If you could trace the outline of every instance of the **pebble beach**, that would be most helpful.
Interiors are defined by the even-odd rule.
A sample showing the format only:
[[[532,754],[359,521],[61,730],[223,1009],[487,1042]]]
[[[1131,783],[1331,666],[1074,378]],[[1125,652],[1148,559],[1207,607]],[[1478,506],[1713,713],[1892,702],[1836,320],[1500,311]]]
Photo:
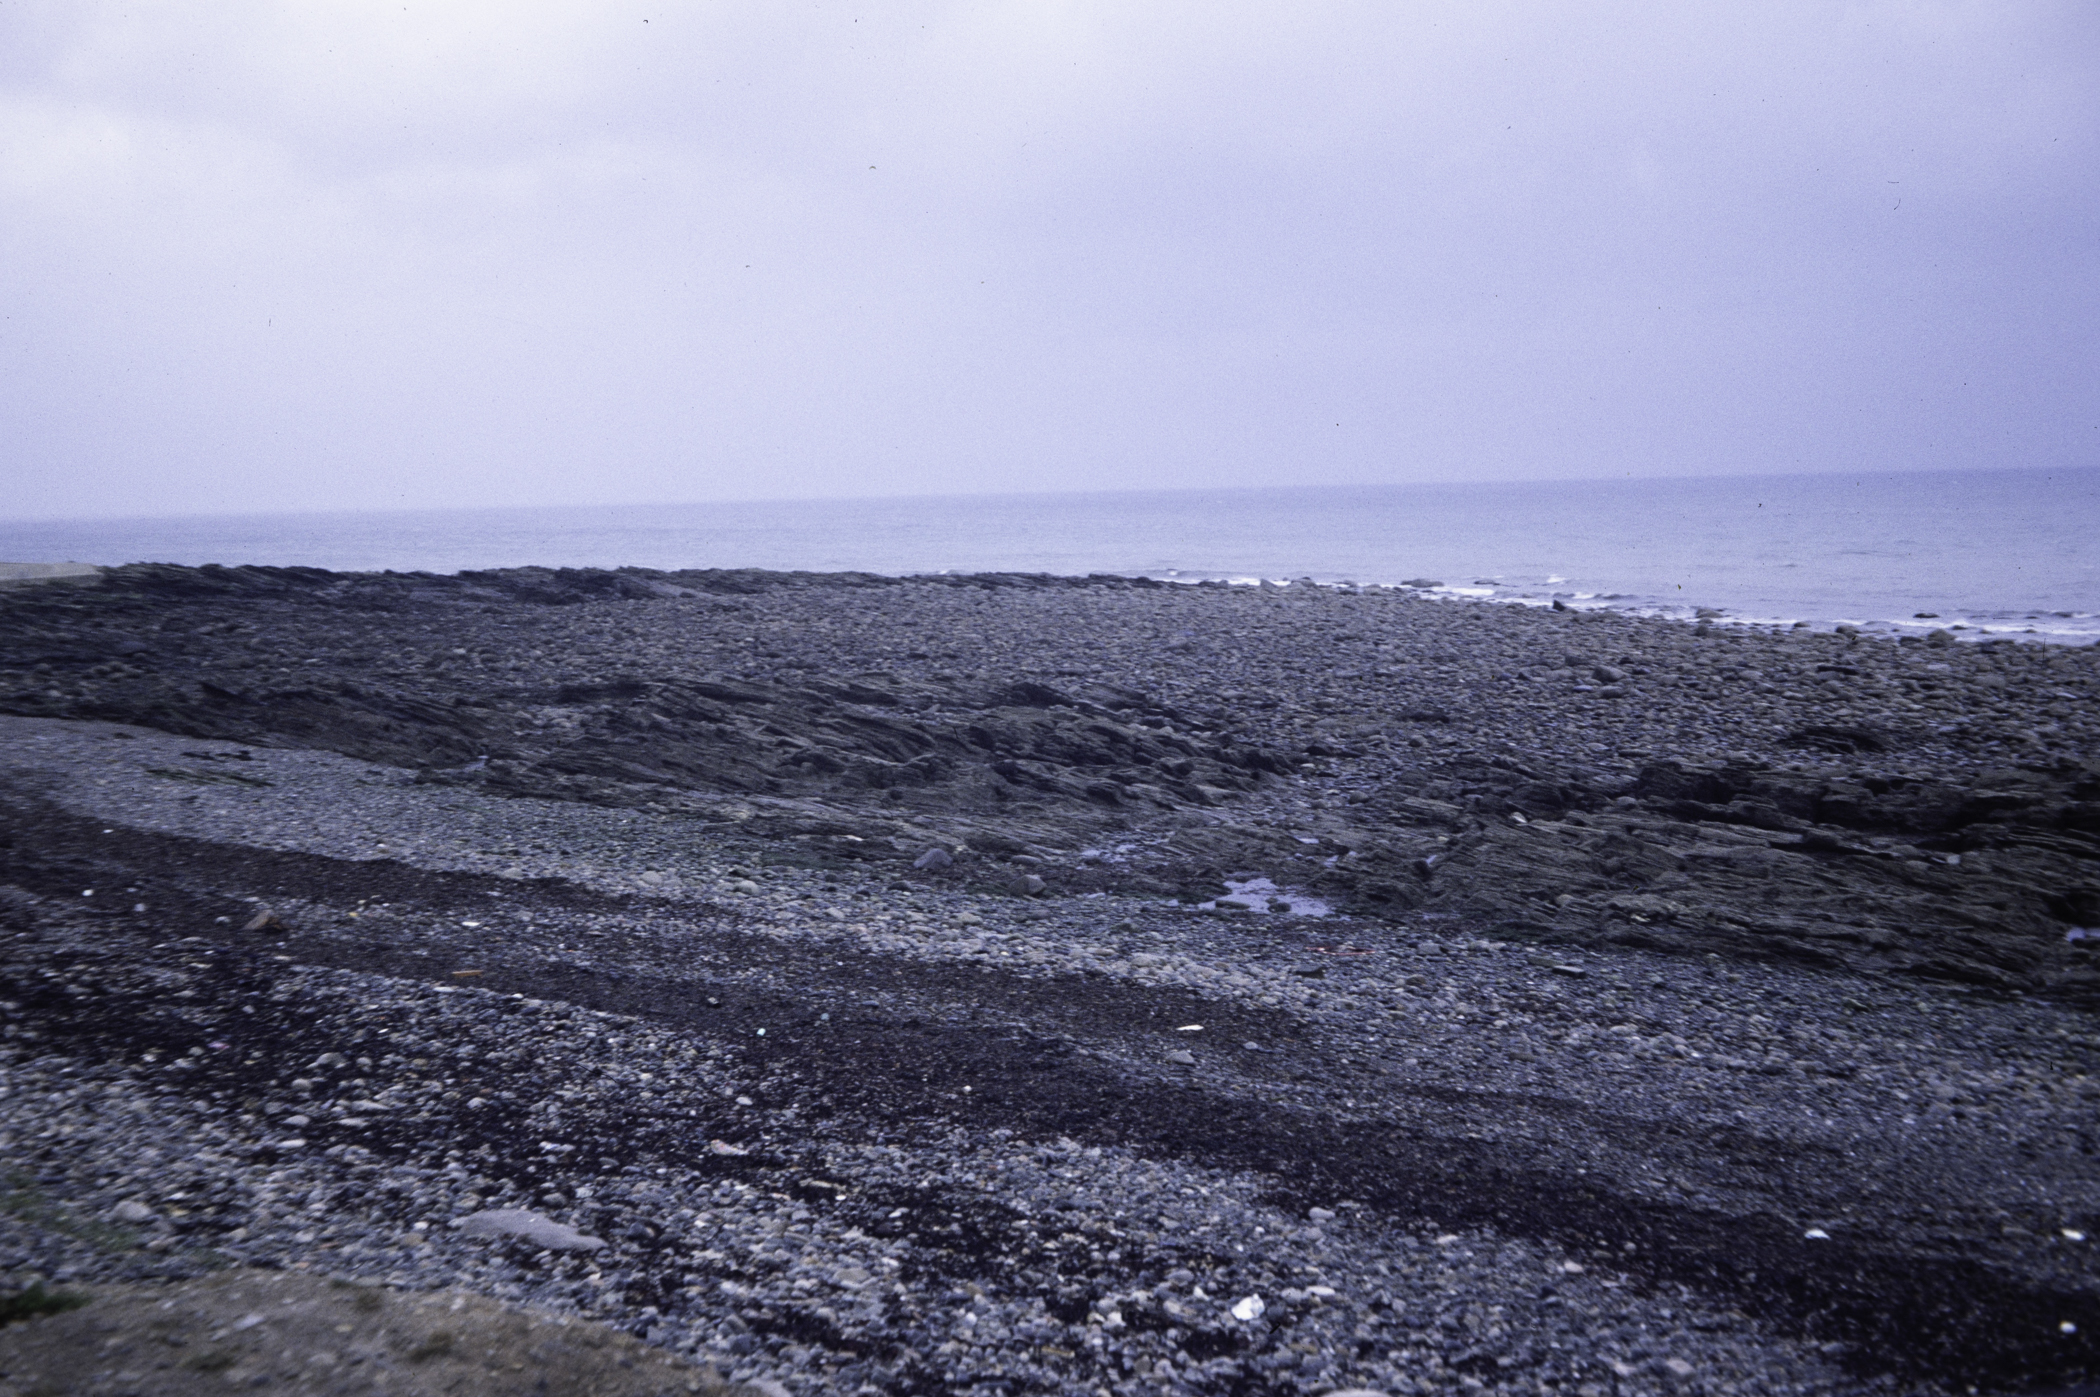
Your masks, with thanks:
[[[82,584],[0,592],[0,1131],[0,1290],[194,1284],[231,1272],[307,1273],[406,1298],[453,1292],[618,1332],[727,1381],[804,1393],[1989,1393],[2072,1389],[2100,1370],[2100,1077],[2100,800],[2092,648],[1676,621],[1434,598],[1422,588],[1172,586],[1127,579],[518,569],[447,576],[133,565]],[[265,1390],[412,1391],[410,1350],[335,1351],[303,1337],[232,1354],[227,1371]],[[157,1391],[151,1369],[82,1362],[74,1391]]]

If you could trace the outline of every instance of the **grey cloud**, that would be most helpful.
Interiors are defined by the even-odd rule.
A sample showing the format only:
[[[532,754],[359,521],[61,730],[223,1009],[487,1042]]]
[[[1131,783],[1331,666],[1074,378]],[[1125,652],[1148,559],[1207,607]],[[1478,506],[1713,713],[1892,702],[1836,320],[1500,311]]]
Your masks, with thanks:
[[[8,513],[43,514],[2088,463],[2097,420],[2093,181],[2099,21],[2082,5],[1321,5],[1261,7],[998,4],[799,8],[449,4],[387,14],[351,3],[167,8],[82,4],[0,8],[0,413],[10,425]]]

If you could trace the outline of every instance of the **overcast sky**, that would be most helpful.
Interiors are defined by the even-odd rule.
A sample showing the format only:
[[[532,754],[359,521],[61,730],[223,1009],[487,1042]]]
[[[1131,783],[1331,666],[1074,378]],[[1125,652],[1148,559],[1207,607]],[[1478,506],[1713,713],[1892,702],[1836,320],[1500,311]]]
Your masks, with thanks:
[[[2073,3],[1318,3],[653,4],[0,0],[0,513],[11,517],[1107,488],[2095,464],[2100,451],[2100,6]]]

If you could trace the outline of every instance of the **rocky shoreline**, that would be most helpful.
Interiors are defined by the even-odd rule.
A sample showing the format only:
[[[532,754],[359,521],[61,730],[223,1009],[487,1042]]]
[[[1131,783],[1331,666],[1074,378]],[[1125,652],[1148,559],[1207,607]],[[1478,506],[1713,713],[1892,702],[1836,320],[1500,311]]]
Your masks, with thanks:
[[[2095,1075],[2100,828],[2091,649],[1892,641],[1428,600],[1406,589],[1177,587],[1121,579],[517,571],[450,578],[136,565],[84,587],[0,595],[0,742],[4,742],[5,1151],[15,1193],[0,1265],[72,1284],[190,1274],[230,1262],[476,1292],[603,1320],[738,1376],[813,1392],[1798,1392],[2020,1390],[2092,1380],[2100,1313],[2089,1234],[2100,1217]],[[525,1210],[604,1243],[565,1251],[455,1223]]]

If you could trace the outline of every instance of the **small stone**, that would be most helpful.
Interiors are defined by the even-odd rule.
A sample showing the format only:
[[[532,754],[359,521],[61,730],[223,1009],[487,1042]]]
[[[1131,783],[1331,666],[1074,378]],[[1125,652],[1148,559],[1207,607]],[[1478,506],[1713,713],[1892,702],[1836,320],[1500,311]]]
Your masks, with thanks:
[[[936,846],[927,849],[914,859],[911,867],[921,870],[933,870],[950,868],[954,862],[953,856],[946,849]]]
[[[1258,1319],[1265,1313],[1266,1304],[1258,1294],[1244,1297],[1232,1306],[1230,1312],[1233,1318],[1242,1322],[1251,1322]]]
[[[1027,874],[1016,880],[1011,887],[1016,894],[1026,896],[1038,896],[1046,890],[1047,884],[1039,875]]]
[[[255,932],[286,927],[284,921],[273,911],[267,908],[262,908],[239,928],[244,932]]]
[[[1175,1050],[1166,1054],[1166,1061],[1180,1065],[1193,1065],[1197,1062],[1195,1056],[1189,1050]]]
[[[1664,1366],[1673,1374],[1679,1377],[1688,1377],[1695,1371],[1691,1363],[1681,1358],[1673,1357],[1665,1360]]]
[[[732,890],[739,893],[750,894],[757,894],[760,890],[759,884],[749,879],[738,879],[731,884]]]
[[[463,1236],[489,1238],[516,1237],[546,1250],[565,1251],[594,1251],[605,1246],[603,1239],[580,1233],[541,1214],[521,1209],[500,1209],[480,1212],[465,1218],[459,1229]]]
[[[119,1221],[135,1224],[151,1221],[155,1216],[151,1208],[136,1200],[125,1200],[116,1205],[112,1213]]]

